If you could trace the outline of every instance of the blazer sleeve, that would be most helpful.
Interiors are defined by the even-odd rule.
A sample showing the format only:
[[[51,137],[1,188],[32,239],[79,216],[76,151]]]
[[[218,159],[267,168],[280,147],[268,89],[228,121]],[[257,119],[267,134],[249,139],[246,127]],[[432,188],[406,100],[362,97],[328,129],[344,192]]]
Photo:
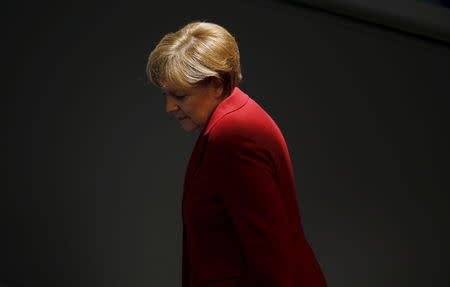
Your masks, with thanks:
[[[264,287],[289,286],[290,268],[293,264],[289,256],[292,252],[290,231],[286,211],[278,188],[276,172],[274,166],[274,160],[268,150],[249,137],[226,134],[222,134],[211,139],[211,155],[215,160],[214,170],[210,172],[214,178],[214,189],[222,200],[231,217],[238,234],[244,257],[251,280],[258,286]]]

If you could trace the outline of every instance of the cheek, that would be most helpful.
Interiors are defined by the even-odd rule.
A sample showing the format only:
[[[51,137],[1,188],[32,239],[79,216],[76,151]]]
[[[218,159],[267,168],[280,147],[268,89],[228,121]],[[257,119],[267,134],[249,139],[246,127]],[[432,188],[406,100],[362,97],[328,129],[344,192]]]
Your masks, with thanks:
[[[192,124],[197,125],[201,125],[202,121],[202,115],[197,111],[192,111],[189,115],[189,120]]]
[[[194,118],[194,120],[197,116],[197,109],[193,106],[189,105],[185,105],[183,108],[183,110],[187,116],[191,117],[189,118]]]
[[[191,124],[198,125],[199,124],[197,119],[194,117],[190,117],[189,120]]]
[[[202,103],[197,103],[193,103],[185,104],[183,108],[183,110],[193,123],[197,124],[197,125],[201,124],[204,120],[205,114],[205,105]]]

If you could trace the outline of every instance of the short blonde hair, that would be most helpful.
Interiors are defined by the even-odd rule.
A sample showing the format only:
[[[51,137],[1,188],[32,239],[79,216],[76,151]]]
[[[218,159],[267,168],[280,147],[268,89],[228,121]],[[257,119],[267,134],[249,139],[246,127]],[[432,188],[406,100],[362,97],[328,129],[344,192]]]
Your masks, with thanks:
[[[146,69],[147,75],[152,83],[161,88],[190,88],[206,83],[213,78],[218,79],[223,86],[224,90],[227,94],[231,92],[235,86],[237,86],[242,79],[240,64],[240,55],[237,43],[234,37],[224,28],[216,24],[207,22],[193,22],[188,24],[176,32],[165,35],[156,46],[149,56]]]

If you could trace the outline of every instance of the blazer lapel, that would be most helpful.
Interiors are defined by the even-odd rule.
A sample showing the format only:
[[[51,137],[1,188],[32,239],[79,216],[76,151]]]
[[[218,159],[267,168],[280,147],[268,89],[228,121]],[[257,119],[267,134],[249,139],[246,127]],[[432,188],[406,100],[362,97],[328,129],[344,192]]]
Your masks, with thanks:
[[[185,222],[185,204],[187,195],[191,189],[190,185],[193,179],[194,175],[197,170],[199,166],[204,153],[207,139],[207,137],[200,135],[198,138],[193,151],[190,158],[186,172],[184,181],[184,185],[182,199],[182,216],[184,224]]]
[[[189,182],[194,175],[198,168],[200,164],[204,154],[208,136],[199,135],[193,151],[190,158],[186,172],[185,177],[184,188],[186,189],[188,186]]]

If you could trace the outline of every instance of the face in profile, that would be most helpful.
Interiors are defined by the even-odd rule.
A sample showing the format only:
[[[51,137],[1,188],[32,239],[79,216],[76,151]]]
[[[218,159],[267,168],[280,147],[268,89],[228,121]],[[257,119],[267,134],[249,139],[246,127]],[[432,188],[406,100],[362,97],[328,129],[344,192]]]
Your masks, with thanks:
[[[216,87],[211,83],[208,85],[204,85],[196,87],[181,89],[175,89],[165,88],[161,90],[166,97],[166,111],[177,119],[181,124],[183,129],[190,132],[201,129],[204,127],[213,111],[222,99],[222,87]]]

